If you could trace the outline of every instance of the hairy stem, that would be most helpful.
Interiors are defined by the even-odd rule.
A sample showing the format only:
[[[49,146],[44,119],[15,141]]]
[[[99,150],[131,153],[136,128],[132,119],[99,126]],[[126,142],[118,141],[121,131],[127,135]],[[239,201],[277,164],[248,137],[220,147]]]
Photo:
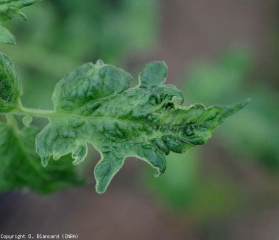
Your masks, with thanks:
[[[55,112],[52,110],[45,110],[37,109],[27,108],[23,106],[20,100],[18,100],[18,108],[14,110],[16,111],[11,112],[14,114],[23,115],[30,115],[34,117],[47,118],[52,114]]]

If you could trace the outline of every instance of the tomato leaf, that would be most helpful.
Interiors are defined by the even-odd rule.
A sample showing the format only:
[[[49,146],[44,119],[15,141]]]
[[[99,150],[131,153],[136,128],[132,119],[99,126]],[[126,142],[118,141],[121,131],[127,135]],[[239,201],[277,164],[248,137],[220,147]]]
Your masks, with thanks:
[[[188,107],[182,106],[183,95],[174,85],[163,85],[168,71],[165,62],[150,62],[139,76],[139,85],[134,88],[129,88],[132,78],[130,74],[113,66],[99,62],[95,64],[89,63],[70,73],[58,83],[53,93],[54,111],[49,117],[49,124],[38,135],[36,139],[36,149],[42,160],[42,165],[47,166],[50,157],[57,159],[71,152],[75,165],[84,160],[87,154],[87,143],[91,144],[100,152],[102,157],[95,169],[96,189],[98,193],[103,193],[107,188],[111,180],[124,164],[124,160],[130,156],[135,156],[147,162],[158,171],[158,175],[163,174],[166,168],[165,156],[171,151],[178,153],[182,153],[192,147],[206,143],[214,131],[224,120],[244,107],[248,101],[229,107],[216,106],[207,108],[201,104],[195,104]]]

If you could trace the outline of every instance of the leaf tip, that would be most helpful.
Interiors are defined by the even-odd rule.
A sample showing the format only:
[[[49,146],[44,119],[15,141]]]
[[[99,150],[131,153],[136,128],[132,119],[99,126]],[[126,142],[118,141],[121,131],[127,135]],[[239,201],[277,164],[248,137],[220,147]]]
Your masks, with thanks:
[[[98,194],[102,194],[105,193],[105,190],[102,190],[96,187],[96,191]]]
[[[164,174],[166,168],[162,171],[158,170],[158,172],[154,174],[154,177],[158,178],[159,177]]]
[[[29,127],[33,120],[33,117],[31,115],[28,115],[24,116],[24,118],[22,120],[25,127]]]
[[[47,167],[49,160],[49,158],[42,158],[41,160],[41,164],[45,169]]]
[[[238,111],[245,107],[247,105],[251,102],[251,98],[249,98],[240,103],[236,104],[234,108],[237,110],[235,111]]]
[[[97,193],[100,194],[102,194],[106,192],[107,186],[101,185],[99,181],[97,181],[96,184],[95,188]]]
[[[96,65],[101,66],[105,65],[105,63],[100,59],[98,59],[96,63]]]
[[[77,165],[82,162],[86,158],[88,150],[87,149],[87,145],[79,145],[72,154],[72,158],[75,160],[71,163],[73,163],[73,165]]]
[[[26,15],[21,11],[19,11],[18,14],[18,18],[19,18],[24,21],[27,21],[28,19]]]
[[[252,100],[253,99],[249,98],[245,100],[242,102],[243,107],[250,103]]]

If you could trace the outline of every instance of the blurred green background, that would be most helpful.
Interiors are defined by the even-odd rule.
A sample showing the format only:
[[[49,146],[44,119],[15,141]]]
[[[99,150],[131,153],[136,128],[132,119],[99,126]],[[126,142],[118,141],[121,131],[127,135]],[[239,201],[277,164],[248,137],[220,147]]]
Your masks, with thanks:
[[[66,190],[52,195],[43,196],[23,191],[5,193],[0,196],[0,233],[9,234],[57,234],[69,233],[78,234],[80,239],[178,239],[208,240],[278,239],[279,209],[279,150],[277,140],[279,136],[279,114],[278,75],[279,31],[278,26],[279,2],[274,0],[263,1],[257,0],[213,0],[209,2],[204,0],[169,1],[143,0],[45,0],[24,10],[29,22],[12,21],[5,24],[17,37],[17,46],[1,46],[1,50],[13,59],[19,67],[23,80],[24,91],[23,102],[26,106],[47,109],[52,109],[51,95],[55,85],[66,73],[89,61],[95,62],[99,59],[122,68],[136,76],[149,60],[165,60],[170,69],[167,83],[176,84],[185,95],[185,105],[200,102],[206,105],[232,105],[249,97],[253,100],[245,109],[229,119],[217,130],[208,144],[191,150],[184,155],[172,154],[168,156],[168,168],[163,176],[154,179],[154,170],[136,158],[127,159],[124,167],[115,178],[104,195],[96,194],[93,184],[79,188]],[[91,153],[81,167],[92,183],[94,165],[100,157],[92,148]]]

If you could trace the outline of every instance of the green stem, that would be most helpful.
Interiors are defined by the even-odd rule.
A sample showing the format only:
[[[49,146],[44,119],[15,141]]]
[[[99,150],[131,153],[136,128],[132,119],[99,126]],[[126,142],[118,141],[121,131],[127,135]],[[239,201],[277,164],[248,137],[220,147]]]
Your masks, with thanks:
[[[18,108],[19,112],[13,112],[15,113],[27,115],[32,115],[30,116],[37,117],[48,118],[49,116],[54,114],[54,111],[45,110],[35,109],[28,108],[22,107],[24,108],[19,109]]]
[[[51,116],[55,115],[55,111],[53,110],[47,110],[35,109],[23,107],[23,106],[20,100],[18,100],[17,105],[17,107],[10,111],[6,112],[0,112],[0,114],[7,116],[7,120],[9,121],[9,117],[6,115],[30,115],[33,117],[48,118]]]
[[[11,112],[14,114],[23,115],[30,115],[34,117],[48,118],[49,116],[54,114],[54,111],[52,110],[45,110],[35,109],[23,107],[23,106],[20,100],[18,100],[18,108]]]

